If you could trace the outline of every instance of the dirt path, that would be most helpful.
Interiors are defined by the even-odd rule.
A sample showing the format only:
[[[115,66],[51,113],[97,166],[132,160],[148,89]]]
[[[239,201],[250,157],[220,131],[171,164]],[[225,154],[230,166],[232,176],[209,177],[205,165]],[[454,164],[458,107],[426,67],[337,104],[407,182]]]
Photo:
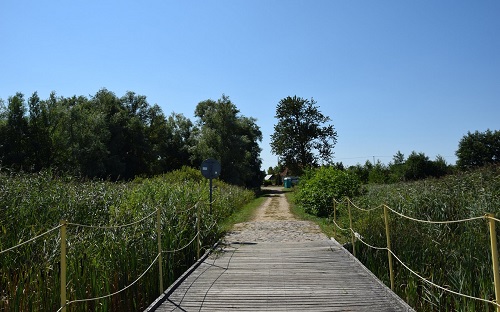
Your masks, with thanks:
[[[233,228],[225,237],[225,241],[229,243],[234,242],[298,242],[322,240],[328,239],[314,222],[297,220],[291,212],[287,201],[281,187],[266,187],[270,192],[267,199],[257,210],[252,220],[247,222],[236,224]]]

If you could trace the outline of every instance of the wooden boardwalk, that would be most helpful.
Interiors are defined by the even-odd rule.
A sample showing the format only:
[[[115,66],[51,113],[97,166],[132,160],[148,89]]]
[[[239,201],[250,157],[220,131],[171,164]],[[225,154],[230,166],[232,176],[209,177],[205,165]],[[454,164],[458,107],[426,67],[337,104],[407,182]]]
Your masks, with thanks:
[[[357,260],[336,242],[324,239],[310,242],[281,242],[233,243],[223,246],[210,255],[206,256],[171,287],[149,307],[147,311],[225,311],[229,310],[254,311],[414,311],[384,285]]]

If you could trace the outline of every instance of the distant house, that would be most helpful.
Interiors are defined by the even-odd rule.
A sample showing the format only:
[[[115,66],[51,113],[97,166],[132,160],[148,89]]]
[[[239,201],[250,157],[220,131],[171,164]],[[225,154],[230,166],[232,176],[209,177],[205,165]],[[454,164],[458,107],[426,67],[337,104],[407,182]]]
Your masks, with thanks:
[[[274,179],[274,175],[272,174],[268,175],[267,174],[264,178],[265,181],[270,181]]]

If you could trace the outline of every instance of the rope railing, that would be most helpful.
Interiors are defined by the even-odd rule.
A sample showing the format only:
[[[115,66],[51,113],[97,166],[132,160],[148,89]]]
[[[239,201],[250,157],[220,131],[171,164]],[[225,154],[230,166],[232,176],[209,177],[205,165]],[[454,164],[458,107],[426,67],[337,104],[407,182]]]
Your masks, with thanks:
[[[198,231],[195,235],[188,243],[181,247],[177,249],[161,251],[164,253],[175,253],[183,250],[190,246],[194,241],[201,233],[199,232]]]
[[[343,228],[339,226],[336,222],[337,221],[332,220],[332,221],[337,228],[343,231],[349,231],[353,229],[347,228]]]
[[[383,206],[385,207],[395,214],[403,218],[405,218],[409,220],[422,223],[435,224],[449,224],[467,222],[476,220],[480,219],[484,219],[486,218],[484,215],[475,217],[468,218],[456,220],[442,221],[424,220],[411,217],[410,217],[398,212],[395,210],[384,204]]]
[[[383,204],[371,209],[364,209],[355,205],[349,198],[345,197],[342,201],[333,200],[334,207],[333,212],[333,223],[335,227],[343,231],[351,231],[353,254],[356,257],[355,248],[355,240],[359,241],[371,249],[380,250],[384,250],[388,251],[389,268],[391,287],[394,291],[394,275],[392,267],[392,257],[394,257],[404,268],[424,282],[443,291],[466,298],[483,302],[495,305],[498,312],[500,312],[499,293],[500,295],[500,283],[497,246],[496,237],[495,223],[500,221],[500,219],[495,218],[493,214],[486,214],[486,215],[455,220],[444,221],[424,220],[407,216],[393,209],[387,205]],[[490,221],[490,233],[493,265],[496,300],[494,301],[461,293],[439,285],[425,278],[413,270],[398,257],[392,250],[390,246],[390,238],[388,216],[389,211],[400,217],[416,222],[430,224],[450,224],[468,222],[477,220],[486,219]],[[381,208],[384,210],[384,215],[386,231],[387,247],[379,247],[371,245],[364,240],[353,228],[352,223],[351,206],[363,212],[369,212]],[[336,206],[344,202],[348,205],[350,227],[346,228],[341,227],[336,221]]]
[[[500,222],[500,219],[498,219],[492,216],[485,216],[485,218],[487,218],[491,220],[493,220],[497,222]]]
[[[198,230],[194,237],[186,244],[183,246],[177,249],[171,250],[161,251],[164,253],[175,253],[183,250],[190,246],[194,241],[197,237],[198,238],[200,234],[201,236],[201,232],[202,231]],[[214,222],[208,229],[208,231],[212,229],[216,224],[216,222]]]
[[[71,225],[73,226],[86,228],[101,229],[116,229],[128,227],[139,224],[146,220],[150,218],[157,213],[160,208],[157,209],[141,219],[133,222],[121,225],[101,226],[103,225],[88,225],[70,222],[67,222],[67,225]]]
[[[58,309],[57,312],[62,311],[66,307],[71,304],[76,303],[81,303],[86,302],[95,301],[108,298],[116,295],[123,292],[137,283],[153,266],[157,262],[161,256],[159,252],[153,261],[143,273],[136,279],[130,284],[123,288],[115,292],[105,295],[97,297],[67,301],[66,304]],[[175,253],[183,250],[190,246],[201,233],[199,230],[190,241],[185,245],[177,249],[169,250],[165,250],[161,252],[165,253]],[[211,226],[213,227],[216,223]]]
[[[184,212],[188,212],[192,210],[197,209],[198,205],[203,201],[201,201],[202,195],[199,195],[194,205],[189,206],[189,208],[183,210]]]
[[[83,224],[62,220],[59,225],[55,227],[7,249],[0,250],[0,255],[16,249],[24,245],[32,242],[58,230],[60,231],[61,257],[60,264],[61,302],[60,307],[57,311],[65,312],[68,305],[78,303],[93,301],[108,298],[116,295],[126,290],[138,282],[153,266],[157,261],[159,266],[159,284],[160,293],[163,291],[162,254],[179,252],[189,247],[196,241],[198,246],[196,252],[198,259],[200,254],[201,241],[200,218],[201,220],[200,209],[201,195],[194,205],[182,210],[186,212],[194,210],[193,214],[196,216],[195,226],[196,232],[189,242],[181,247],[169,250],[162,250],[161,237],[161,208],[156,209],[140,219],[129,223],[117,225],[99,225]],[[142,274],[130,284],[123,288],[115,292],[98,297],[68,301],[66,291],[67,284],[66,280],[67,260],[66,246],[67,242],[67,229],[69,226],[93,229],[102,229],[107,230],[120,229],[138,225],[155,216],[156,214],[156,229],[158,244],[158,251],[154,260]],[[217,224],[216,220],[204,231],[211,231]],[[216,199],[211,202],[214,203]]]
[[[500,304],[494,301],[489,300],[482,298],[472,296],[458,292],[454,291],[439,285],[429,280],[422,276],[412,269],[406,264],[391,250],[386,247],[378,247],[371,245],[366,242],[360,237],[358,237],[358,240],[368,247],[373,249],[380,250],[385,250],[391,253],[398,262],[411,273],[417,277],[421,280],[427,283],[432,286],[452,294],[456,295],[470,299],[476,300],[492,304],[500,308]],[[351,228],[351,231],[355,232]]]
[[[84,299],[80,299],[69,301],[67,301],[65,305],[62,306],[56,311],[59,312],[63,310],[69,305],[75,303],[80,303],[94,301],[109,298],[123,292],[137,283],[153,266],[158,260],[160,256],[158,253],[153,261],[143,273],[135,280],[130,284],[123,288],[115,292],[105,295],[97,297]]]
[[[383,208],[383,205],[380,205],[376,207],[372,208],[367,208],[369,209],[363,208],[362,208],[358,206],[354,203],[352,202],[350,198],[346,197],[346,199],[351,206],[361,211],[368,212],[377,210]]]
[[[59,225],[45,232],[34,237],[9,248],[0,251],[0,254],[7,253],[5,252],[11,251],[20,247],[24,245],[32,242],[48,234],[61,228],[61,225]]]

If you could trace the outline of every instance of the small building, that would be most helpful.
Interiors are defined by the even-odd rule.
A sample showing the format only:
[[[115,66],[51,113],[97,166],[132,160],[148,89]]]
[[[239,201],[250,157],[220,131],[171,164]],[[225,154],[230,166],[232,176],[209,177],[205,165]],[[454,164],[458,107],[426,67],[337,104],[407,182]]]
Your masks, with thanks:
[[[272,174],[268,175],[267,174],[264,178],[265,181],[272,181],[274,179],[274,175]]]

